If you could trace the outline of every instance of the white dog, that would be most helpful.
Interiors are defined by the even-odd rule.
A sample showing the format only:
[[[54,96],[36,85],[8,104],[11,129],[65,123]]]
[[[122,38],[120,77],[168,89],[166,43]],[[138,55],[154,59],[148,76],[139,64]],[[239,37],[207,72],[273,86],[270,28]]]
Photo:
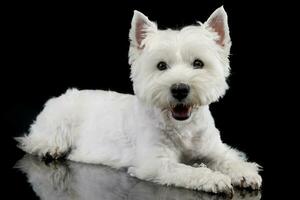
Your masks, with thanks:
[[[209,104],[217,100],[224,95],[228,86],[226,82],[230,69],[228,59],[231,43],[225,10],[221,7],[216,10],[205,23],[193,26],[188,26],[180,30],[158,30],[156,25],[140,12],[135,10],[129,35],[130,39],[129,62],[131,66],[131,75],[135,95],[122,94],[108,91],[79,91],[75,89],[69,90],[60,97],[51,99],[46,103],[45,107],[31,127],[29,134],[17,139],[22,149],[26,152],[40,156],[50,155],[54,159],[64,156],[68,159],[75,161],[108,165],[115,168],[127,167],[130,175],[157,183],[182,187],[216,193],[233,194],[232,186],[247,187],[254,189],[260,189],[262,180],[258,173],[259,165],[255,163],[246,162],[245,155],[229,147],[221,141],[219,133],[209,110]],[[205,163],[200,165],[187,165],[199,160]]]

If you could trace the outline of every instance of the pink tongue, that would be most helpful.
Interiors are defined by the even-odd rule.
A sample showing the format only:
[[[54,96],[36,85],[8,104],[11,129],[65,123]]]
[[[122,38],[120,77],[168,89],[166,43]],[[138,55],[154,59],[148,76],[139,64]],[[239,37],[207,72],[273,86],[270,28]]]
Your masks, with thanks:
[[[172,115],[175,119],[180,120],[184,120],[188,118],[189,118],[189,107],[187,106],[181,105],[177,105],[176,107],[172,109]]]

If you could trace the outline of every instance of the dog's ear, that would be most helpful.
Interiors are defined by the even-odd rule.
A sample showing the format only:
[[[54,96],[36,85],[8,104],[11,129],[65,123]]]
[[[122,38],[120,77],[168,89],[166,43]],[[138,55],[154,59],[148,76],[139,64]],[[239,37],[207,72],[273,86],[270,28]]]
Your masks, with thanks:
[[[134,13],[131,24],[131,28],[129,34],[129,38],[131,42],[131,46],[132,45],[138,49],[142,49],[144,48],[144,44],[143,42],[149,33],[154,32],[157,30],[157,27],[155,23],[150,21],[145,15],[140,12],[135,10]]]
[[[230,39],[228,23],[227,18],[227,14],[222,5],[221,7],[220,7],[214,11],[205,23],[205,24],[208,29],[217,33],[219,37],[216,39],[216,43],[224,48],[229,50],[231,45],[231,39]]]

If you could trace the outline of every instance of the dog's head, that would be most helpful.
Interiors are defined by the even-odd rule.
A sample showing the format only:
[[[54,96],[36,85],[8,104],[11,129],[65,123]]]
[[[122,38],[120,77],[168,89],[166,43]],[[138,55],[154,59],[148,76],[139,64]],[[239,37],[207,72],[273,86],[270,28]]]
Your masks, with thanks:
[[[199,106],[206,105],[218,100],[225,92],[228,87],[226,80],[230,70],[228,57],[229,55],[231,43],[227,21],[227,15],[222,6],[214,12],[204,24],[200,23],[195,26],[189,26],[185,27],[180,30],[159,30],[154,22],[150,21],[146,16],[135,10],[132,22],[131,29],[129,35],[130,39],[129,62],[131,66],[131,78],[133,82],[134,92],[141,101],[147,104],[158,108],[176,120],[187,120]]]

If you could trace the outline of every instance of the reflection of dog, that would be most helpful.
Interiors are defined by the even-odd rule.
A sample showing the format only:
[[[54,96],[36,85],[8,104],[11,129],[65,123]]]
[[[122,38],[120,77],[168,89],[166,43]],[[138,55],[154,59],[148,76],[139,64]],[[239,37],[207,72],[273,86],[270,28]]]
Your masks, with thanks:
[[[129,62],[131,66],[131,74],[135,95],[128,95],[104,91],[79,91],[74,89],[59,97],[49,100],[44,109],[31,127],[29,135],[19,138],[20,147],[27,152],[41,156],[49,155],[54,158],[65,156],[71,160],[90,163],[99,163],[111,166],[116,168],[127,167],[130,175],[162,184],[171,185],[217,193],[218,192],[232,193],[232,185],[257,189],[261,186],[261,178],[258,173],[258,164],[246,162],[243,154],[222,143],[219,132],[215,127],[208,105],[223,96],[227,88],[226,78],[229,74],[229,64],[228,57],[231,44],[227,22],[227,16],[225,10],[221,7],[214,12],[205,23],[195,26],[188,26],[180,30],[158,30],[156,24],[150,21],[142,13],[135,11],[129,36],[131,40],[129,54]],[[190,160],[201,160],[205,161],[206,166],[194,167],[184,164]]]
[[[126,172],[99,165],[91,165],[82,163],[70,162],[63,162],[57,161],[46,164],[35,157],[26,154],[15,166],[25,173],[29,182],[36,193],[41,199],[86,199],[91,200],[96,199],[117,200],[121,200],[125,199],[132,200],[142,199],[147,200],[158,199],[162,200],[167,199],[182,200],[186,199],[195,200],[209,200],[213,199],[218,200],[229,199],[221,195],[214,195],[203,192],[192,191],[181,188],[159,186],[159,185],[144,181],[140,181],[127,175]],[[259,191],[254,191],[250,192],[245,190],[237,190],[233,197],[233,200],[258,200],[262,197]]]

